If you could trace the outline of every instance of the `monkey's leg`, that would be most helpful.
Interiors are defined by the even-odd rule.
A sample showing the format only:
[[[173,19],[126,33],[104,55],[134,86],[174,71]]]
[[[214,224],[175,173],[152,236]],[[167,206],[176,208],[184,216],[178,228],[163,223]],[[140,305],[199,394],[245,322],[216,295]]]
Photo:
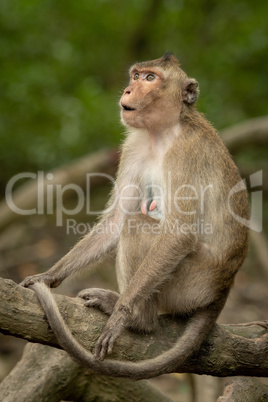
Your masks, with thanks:
[[[103,312],[109,315],[111,315],[114,309],[114,307],[116,303],[119,298],[119,294],[110,290],[95,288],[90,288],[81,291],[77,296],[86,300],[85,305],[85,306],[90,307],[97,307]]]
[[[140,331],[147,333],[152,332],[155,328],[158,322],[157,317],[157,304],[153,302],[151,304],[144,300],[140,303],[138,303],[132,311],[131,315],[122,312],[120,301],[120,297],[114,309],[114,310],[109,318],[103,331],[97,343],[94,354],[97,359],[103,360],[106,354],[111,354],[114,344],[116,340],[124,328],[134,329]]]
[[[131,329],[135,331],[143,332],[148,333],[152,332],[156,329],[158,322],[158,312],[157,303],[154,296],[149,299],[150,300],[141,301],[137,304],[133,310],[132,315],[128,319],[126,326]]]

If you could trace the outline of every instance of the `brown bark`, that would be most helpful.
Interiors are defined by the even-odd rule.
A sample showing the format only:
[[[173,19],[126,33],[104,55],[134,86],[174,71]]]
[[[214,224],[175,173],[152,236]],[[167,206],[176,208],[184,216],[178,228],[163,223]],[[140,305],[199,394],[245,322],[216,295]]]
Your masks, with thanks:
[[[223,395],[217,399],[217,402],[231,402],[235,401],[252,402],[268,402],[268,386],[259,382],[258,380],[251,378],[239,377],[235,377],[237,378],[229,379],[225,387]]]

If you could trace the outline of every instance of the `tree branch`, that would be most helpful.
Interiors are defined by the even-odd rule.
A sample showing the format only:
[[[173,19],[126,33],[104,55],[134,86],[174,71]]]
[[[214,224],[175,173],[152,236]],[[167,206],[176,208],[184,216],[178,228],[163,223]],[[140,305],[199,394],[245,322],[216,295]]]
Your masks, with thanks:
[[[256,251],[259,262],[263,269],[264,275],[268,281],[268,254],[267,239],[264,231],[258,233],[252,230],[250,233],[251,239]]]
[[[105,402],[109,400],[118,401],[129,400],[129,395],[131,395],[131,401],[158,402],[171,402],[171,400],[157,390],[146,380],[135,382],[131,380],[98,375],[83,367],[79,364],[75,362],[63,351],[52,348],[39,344],[29,344],[25,347],[22,359],[5,379],[0,383],[0,390],[1,400],[7,402],[13,402],[19,398],[20,402],[31,402],[42,401],[57,402],[61,400],[65,400],[81,402],[91,402],[96,400]]]
[[[37,202],[40,195],[37,191],[43,192],[44,207],[46,207],[47,196],[46,198],[47,185],[61,185],[62,187],[70,183],[74,183],[78,185],[83,185],[86,181],[86,175],[89,173],[105,173],[114,177],[116,165],[118,161],[118,154],[116,150],[101,150],[101,151],[76,159],[49,172],[51,177],[48,179],[46,173],[43,178],[43,183],[41,180],[33,179],[27,181],[13,192],[12,199],[16,207],[25,210],[29,210],[37,207]],[[13,221],[24,215],[17,214],[17,213],[10,209],[5,199],[0,204],[0,229],[4,228]],[[103,178],[99,175],[95,179],[94,185],[107,181],[107,179]],[[55,192],[53,192],[53,196],[55,197]],[[93,181],[91,177],[91,185]]]
[[[254,376],[268,376],[268,336],[267,329],[257,326],[246,327],[240,326],[215,325],[198,353],[197,353],[180,367],[175,368],[177,372],[204,374],[216,376],[233,376],[237,375]],[[54,335],[50,329],[34,292],[16,285],[13,281],[0,278],[0,332],[58,348],[60,348]],[[187,320],[172,319],[163,315],[159,320],[159,329],[152,334],[146,335],[125,331],[116,344],[111,358],[122,360],[126,359],[136,361],[153,357],[160,354],[171,347],[184,330]],[[86,349],[93,349],[96,342],[107,320],[107,316],[96,309],[84,307],[82,299],[76,298],[71,298],[61,295],[56,295],[56,299],[63,316],[74,335]]]

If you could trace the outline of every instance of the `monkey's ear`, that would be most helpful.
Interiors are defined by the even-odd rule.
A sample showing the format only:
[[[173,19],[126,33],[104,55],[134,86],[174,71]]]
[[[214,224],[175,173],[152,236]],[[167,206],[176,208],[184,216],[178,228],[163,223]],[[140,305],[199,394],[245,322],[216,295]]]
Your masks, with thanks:
[[[184,102],[188,104],[192,104],[197,100],[199,93],[199,87],[198,83],[195,79],[189,78],[184,82],[182,90],[182,97]]]

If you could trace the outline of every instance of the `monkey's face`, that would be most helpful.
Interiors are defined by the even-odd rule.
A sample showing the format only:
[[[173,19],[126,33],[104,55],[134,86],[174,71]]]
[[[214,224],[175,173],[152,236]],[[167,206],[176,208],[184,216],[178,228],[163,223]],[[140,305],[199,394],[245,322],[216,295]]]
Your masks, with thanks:
[[[158,68],[140,68],[137,64],[130,70],[130,80],[129,85],[124,91],[120,100],[121,114],[121,119],[123,124],[136,128],[145,128],[153,131],[165,128],[177,124],[179,120],[181,102],[178,89],[178,85],[175,85],[176,91],[174,91],[174,83],[172,83],[166,72]]]

